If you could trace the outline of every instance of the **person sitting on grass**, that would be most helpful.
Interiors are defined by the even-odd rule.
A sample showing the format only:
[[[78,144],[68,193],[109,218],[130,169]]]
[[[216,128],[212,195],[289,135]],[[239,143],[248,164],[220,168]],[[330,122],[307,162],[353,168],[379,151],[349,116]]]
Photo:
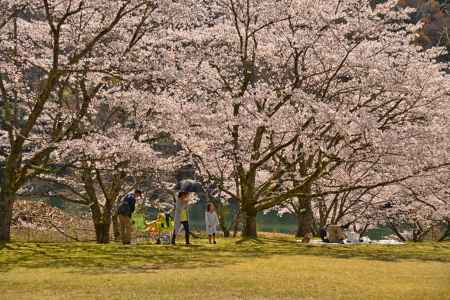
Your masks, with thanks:
[[[169,236],[171,232],[172,234],[173,224],[172,217],[167,213],[159,213],[157,218],[156,220],[149,223],[150,226],[155,226],[156,232],[156,244],[161,244],[162,242],[162,238],[164,237],[164,233],[165,233],[169,232]]]
[[[175,214],[174,218],[175,220],[175,225],[172,237],[172,244],[175,245],[176,243],[176,237],[180,230],[182,225],[185,232],[185,239],[186,245],[190,244],[189,236],[190,237],[189,225],[188,216],[188,207],[190,200],[190,192],[179,192],[178,195],[175,206]]]
[[[207,210],[205,213],[205,220],[206,228],[208,235],[209,244],[213,243],[216,244],[216,240],[215,239],[216,235],[217,225],[219,225],[219,221],[214,204],[212,203],[208,203],[207,206]]]
[[[329,243],[328,235],[327,230],[327,225],[325,226],[320,228],[319,233],[320,237],[323,242]]]

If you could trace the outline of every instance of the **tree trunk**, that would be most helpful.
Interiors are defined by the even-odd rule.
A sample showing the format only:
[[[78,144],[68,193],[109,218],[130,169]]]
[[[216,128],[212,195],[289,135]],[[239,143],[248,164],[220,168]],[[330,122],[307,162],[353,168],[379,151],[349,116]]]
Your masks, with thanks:
[[[95,224],[96,242],[100,244],[105,244],[110,242],[110,223],[97,223]]]
[[[241,213],[240,208],[235,218],[233,228],[233,238],[235,238],[236,237],[239,230],[239,228],[241,221]]]
[[[405,243],[406,239],[399,231],[396,226],[390,223],[388,224],[389,228],[391,228],[391,229],[403,243],[404,241]]]
[[[118,214],[116,212],[112,217],[113,230],[114,238],[117,241],[121,240],[120,234],[120,230],[118,218]]]
[[[366,234],[367,229],[369,228],[369,224],[366,224],[363,228],[359,233],[360,237],[361,237]],[[354,226],[354,231],[357,232],[356,228]]]
[[[0,193],[0,242],[9,242],[11,239],[11,222],[12,216],[13,206],[15,199],[15,193],[6,187],[2,186]]]
[[[97,243],[101,244],[105,244],[110,242],[110,230],[111,216],[111,212],[105,211],[102,212],[98,203],[95,203],[91,205],[91,207],[92,217],[95,229],[96,239]]]
[[[221,201],[215,201],[214,206],[215,204],[216,210],[216,212],[218,216],[220,229],[223,231],[224,235],[224,237],[229,237],[230,235],[230,231],[228,227],[226,225],[226,218],[224,210],[225,209],[223,205],[219,202]],[[209,202],[209,197],[208,200]]]
[[[415,230],[413,230],[413,241],[416,242],[418,241],[418,232]]]
[[[302,198],[300,199],[299,200],[299,210],[297,214],[298,228],[297,227],[296,237],[303,237],[307,234],[312,234],[313,232],[313,225],[314,221],[312,208],[311,205],[311,199],[309,198]]]
[[[230,235],[230,231],[228,227],[226,226],[225,221],[223,218],[222,220],[219,216],[219,221],[220,225],[219,223],[220,228],[223,232],[224,233],[224,237],[229,237]]]
[[[255,207],[253,206],[248,205],[244,207],[243,206],[241,214],[243,223],[242,236],[245,238],[257,238],[256,219],[257,212]]]
[[[442,242],[443,241],[449,236],[450,236],[450,223],[449,221],[445,222],[447,223],[446,226],[446,231],[443,235],[438,241],[438,242]]]

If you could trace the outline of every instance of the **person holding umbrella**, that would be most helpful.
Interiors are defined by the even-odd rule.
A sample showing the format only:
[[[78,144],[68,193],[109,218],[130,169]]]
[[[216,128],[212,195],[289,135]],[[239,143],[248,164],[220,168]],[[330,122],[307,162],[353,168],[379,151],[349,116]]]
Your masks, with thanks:
[[[175,205],[175,217],[174,215],[175,225],[171,242],[174,246],[176,243],[176,238],[182,226],[185,232],[185,239],[186,245],[190,245],[190,232],[188,216],[188,207],[191,200],[192,193],[197,193],[202,191],[201,185],[197,182],[193,180],[187,179],[188,180],[183,180],[177,184],[178,193]]]

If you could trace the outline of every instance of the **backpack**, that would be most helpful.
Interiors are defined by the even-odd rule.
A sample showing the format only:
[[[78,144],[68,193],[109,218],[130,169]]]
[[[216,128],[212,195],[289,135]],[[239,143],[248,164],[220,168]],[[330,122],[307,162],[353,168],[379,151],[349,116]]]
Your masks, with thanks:
[[[131,212],[130,208],[127,202],[123,201],[118,207],[117,212],[118,214],[126,216],[129,216]]]

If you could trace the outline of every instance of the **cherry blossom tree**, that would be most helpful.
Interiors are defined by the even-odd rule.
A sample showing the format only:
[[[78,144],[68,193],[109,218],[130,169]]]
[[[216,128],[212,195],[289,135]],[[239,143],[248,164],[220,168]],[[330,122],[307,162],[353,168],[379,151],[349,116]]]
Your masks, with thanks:
[[[202,164],[201,158],[193,159],[192,160],[195,164],[195,169],[198,174],[197,180],[202,184],[208,201],[214,204],[218,216],[220,229],[223,231],[225,237],[229,237],[232,228],[238,226],[237,222],[239,222],[239,212],[234,212],[231,205],[233,199],[223,191],[225,186],[232,186],[232,182],[228,182],[231,180],[227,176],[226,170],[222,170],[219,160],[215,166],[217,168],[213,170],[206,169],[198,164]],[[227,168],[227,165],[223,166]]]
[[[328,224],[353,224],[356,231],[365,232],[370,226],[379,225],[388,225],[386,217],[380,219],[379,216],[387,212],[402,211],[413,211],[408,208],[413,202],[417,206],[424,208],[424,212],[431,208],[445,216],[449,200],[444,191],[449,188],[443,185],[445,174],[450,174],[450,170],[448,162],[448,141],[444,140],[448,133],[448,125],[441,127],[435,127],[429,123],[416,126],[412,134],[404,135],[401,142],[397,142],[385,148],[385,152],[371,153],[359,160],[355,158],[335,169],[315,183],[313,188],[318,197],[311,200],[318,227]],[[288,208],[298,214],[302,208],[300,201],[296,199],[288,202]],[[402,224],[407,217],[403,216],[394,223],[392,217],[389,223]],[[391,208],[393,194],[397,198],[395,208]],[[430,191],[440,191],[440,197],[436,198]],[[413,218],[421,214],[421,211],[417,211],[409,216]],[[303,211],[300,219],[308,218]],[[438,120],[448,122],[448,118],[444,117]],[[389,210],[385,209],[384,205],[389,205]],[[440,220],[445,223],[445,217]],[[419,194],[422,200],[418,201]]]
[[[71,0],[60,1],[34,0],[17,0],[0,2],[0,112],[2,116],[0,124],[0,158],[1,168],[0,217],[0,241],[10,240],[10,219],[16,192],[35,176],[44,172],[53,152],[58,148],[58,144],[74,138],[80,138],[76,134],[83,125],[86,116],[94,102],[102,96],[101,92],[119,78],[139,74],[139,70],[128,69],[125,73],[124,64],[130,55],[134,55],[137,50],[143,55],[142,48],[137,47],[146,33],[154,24],[150,21],[150,17],[157,7],[157,3],[141,0],[113,1],[93,1]]]
[[[139,185],[146,177],[150,176],[150,172],[154,172],[155,167],[159,161],[158,157],[149,145],[129,138],[133,133],[125,129],[120,130],[114,129],[103,135],[97,134],[86,136],[80,139],[61,144],[57,153],[64,165],[65,175],[57,174],[41,174],[39,178],[55,183],[64,190],[58,196],[67,201],[89,206],[96,234],[97,242],[102,243],[109,243],[110,233],[110,227],[114,207],[119,199]]]
[[[297,217],[298,224],[296,236],[301,237],[308,233],[313,232],[318,233],[318,229],[330,224],[353,225],[353,229],[362,233],[374,223],[366,223],[365,217],[376,201],[381,205],[386,201],[380,199],[378,196],[382,188],[390,184],[383,181],[379,182],[371,182],[373,164],[368,164],[364,170],[360,164],[359,169],[353,170],[346,169],[342,166],[337,167],[327,174],[322,177],[311,185],[307,195],[294,197],[281,204],[273,208],[281,214],[290,213]],[[399,181],[403,180],[399,177]]]
[[[1,191],[0,196],[0,240],[8,240],[11,211],[16,192],[32,178],[47,171],[46,167],[53,158],[67,160],[74,151],[75,165],[91,171],[104,170],[98,159],[106,159],[107,170],[121,170],[119,161],[126,160],[132,174],[138,156],[150,151],[144,136],[163,130],[180,143],[206,174],[228,179],[219,181],[220,191],[240,202],[244,236],[256,237],[256,213],[297,198],[307,206],[313,198],[367,188],[372,189],[410,179],[448,165],[448,105],[449,95],[448,64],[435,62],[446,51],[442,48],[422,49],[413,43],[420,26],[408,22],[410,9],[398,9],[396,0],[371,7],[369,1],[274,1],[249,0],[177,1],[96,1],[66,0],[55,3],[43,0],[2,1],[0,8],[0,83],[2,120],[0,126]],[[377,160],[373,174],[360,183],[339,181],[314,191],[324,177],[341,176],[340,169],[363,168]],[[98,116],[103,106],[136,114],[132,123],[114,122],[117,127],[99,128],[89,117]],[[125,153],[115,144],[116,140],[135,145],[138,153]],[[104,147],[110,147],[120,159],[108,155]]]
[[[256,237],[256,214],[294,197],[312,197],[310,190],[312,184],[344,162],[372,153],[386,152],[391,145],[403,146],[402,137],[413,137],[417,123],[432,130],[439,130],[439,116],[428,113],[433,109],[442,112],[440,108],[449,98],[448,76],[443,72],[447,65],[436,63],[434,59],[446,50],[439,48],[424,50],[413,43],[418,26],[406,23],[410,10],[393,10],[397,2],[389,1],[372,9],[367,1],[229,1],[210,1],[212,21],[205,26],[176,32],[168,38],[174,41],[175,57],[179,71],[179,80],[171,87],[171,91],[180,103],[182,128],[173,134],[191,152],[201,159],[206,169],[213,170],[218,158],[227,166],[228,177],[234,183],[232,188],[222,187],[226,193],[240,202],[244,226],[243,236]],[[413,164],[401,165],[401,177],[411,176],[439,158],[447,158],[444,151],[419,167]],[[395,174],[395,177],[372,178],[372,186],[397,180],[399,175],[393,172],[382,172],[379,177]],[[304,165],[303,173],[298,171],[299,163]],[[391,165],[395,168],[395,159]]]
[[[40,178],[57,184],[66,189],[59,197],[68,201],[89,206],[91,213],[98,243],[108,243],[110,238],[110,226],[113,221],[114,209],[119,200],[127,193],[138,187],[145,190],[142,186],[149,183],[155,177],[160,177],[161,172],[171,171],[177,168],[181,161],[175,156],[166,155],[155,150],[153,145],[161,136],[161,131],[166,125],[164,113],[158,110],[158,104],[150,97],[145,97],[147,93],[133,88],[126,80],[116,84],[100,93],[105,97],[97,101],[92,105],[81,128],[77,132],[78,137],[60,143],[51,158],[64,166],[64,174],[40,174]],[[140,83],[134,76],[134,84]]]
[[[450,205],[450,200],[448,196],[448,176],[450,172],[447,166],[440,166],[407,178],[398,178],[392,182],[373,185],[365,183],[362,177],[352,178],[353,182],[349,182],[349,176],[342,173],[335,174],[335,178],[331,184],[331,178],[323,178],[313,186],[314,195],[309,202],[301,202],[301,198],[295,197],[278,206],[272,208],[281,214],[290,213],[297,216],[299,224],[296,236],[303,236],[306,231],[305,224],[315,230],[330,224],[348,225],[353,231],[363,234],[369,229],[379,226],[385,226],[391,228],[400,240],[412,239],[416,241],[423,239],[435,226],[441,230],[446,227],[448,232],[449,220],[448,213]],[[412,235],[401,234],[405,230],[410,231]],[[337,184],[338,179],[340,180],[340,190]],[[364,176],[374,176],[365,172]],[[331,187],[331,193],[325,192]],[[440,238],[445,238],[445,233]],[[343,181],[347,181],[344,186]]]
[[[438,239],[444,239],[450,233],[450,207],[448,179],[450,173],[449,169],[436,171],[420,178],[413,179],[391,187],[385,193],[385,204],[381,207],[373,207],[370,211],[370,219],[373,224],[386,226],[392,229],[399,239],[404,240],[410,239],[416,241],[420,241],[432,230],[434,226],[445,230]],[[411,232],[409,236],[402,233],[404,231]]]
[[[438,127],[431,131],[429,122],[426,126],[420,125],[414,128],[414,135],[404,136],[401,143],[390,144],[386,152],[374,153],[359,161],[353,160],[351,169],[348,164],[344,167],[338,168],[315,184],[314,189],[319,196],[312,203],[318,225],[323,226],[327,224],[353,224],[356,231],[365,232],[369,227],[379,225],[389,226],[400,236],[398,228],[418,224],[413,230],[416,238],[425,235],[432,224],[446,223],[448,218],[448,206],[450,202],[448,195],[447,177],[450,173],[448,161],[448,143],[444,140],[448,135],[448,126]],[[290,211],[298,212],[300,208],[298,201],[288,201]],[[440,121],[447,120],[446,118],[439,118]],[[389,178],[388,182],[382,178]]]

